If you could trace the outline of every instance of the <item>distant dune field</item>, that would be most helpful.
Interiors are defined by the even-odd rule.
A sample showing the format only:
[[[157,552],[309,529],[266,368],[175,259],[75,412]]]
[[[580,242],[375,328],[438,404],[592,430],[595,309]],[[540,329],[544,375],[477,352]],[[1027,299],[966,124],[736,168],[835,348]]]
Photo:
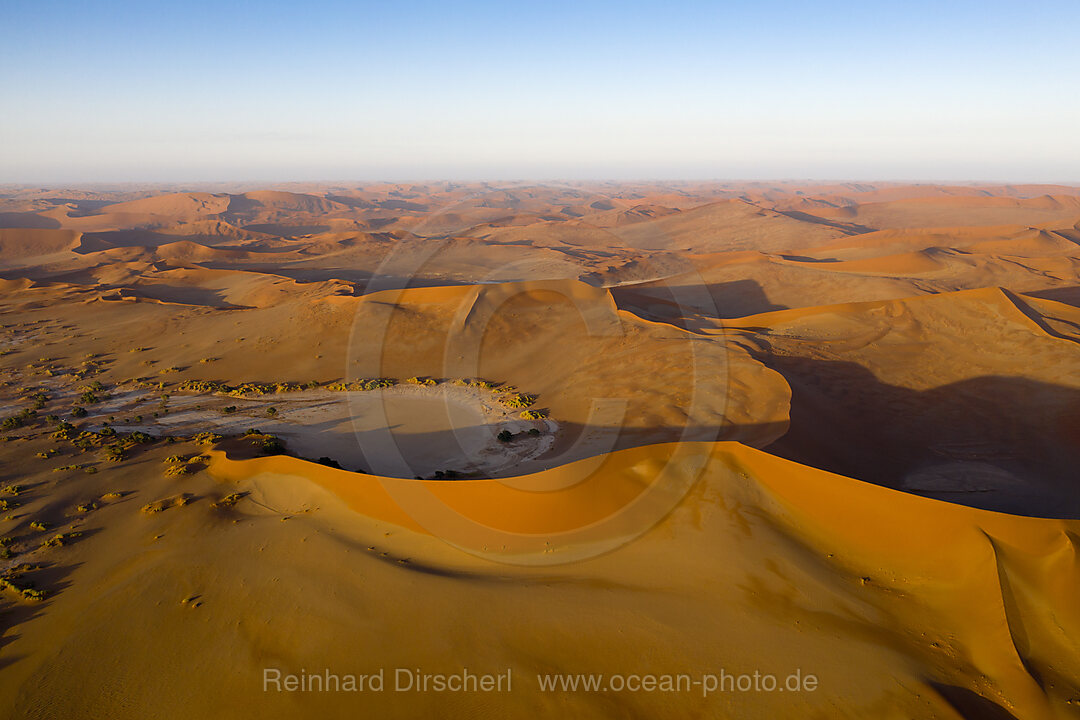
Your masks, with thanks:
[[[432,183],[0,190],[0,713],[9,718],[290,717],[999,718],[1046,720],[1080,717],[1080,188],[1069,186],[742,183]],[[451,674],[463,668],[513,676],[513,692],[264,692],[264,672],[393,674],[396,667]],[[708,675],[726,673],[813,674],[814,690],[628,692],[543,689],[541,677],[555,673]]]

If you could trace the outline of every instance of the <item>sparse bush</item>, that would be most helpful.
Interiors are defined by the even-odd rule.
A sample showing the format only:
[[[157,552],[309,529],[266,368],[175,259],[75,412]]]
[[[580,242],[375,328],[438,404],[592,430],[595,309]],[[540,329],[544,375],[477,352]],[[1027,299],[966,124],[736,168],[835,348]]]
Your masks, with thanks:
[[[505,443],[510,442],[513,438],[513,434],[507,430],[503,430],[498,433],[497,438],[500,441]]]
[[[531,428],[528,430],[528,434],[533,436],[537,436],[541,434],[539,430],[536,428]]]
[[[376,378],[374,379],[367,379],[358,381],[350,384],[348,389],[353,390],[368,391],[393,387],[397,384],[397,380],[390,378]]]
[[[105,448],[103,452],[103,458],[111,462],[119,462],[127,458],[126,449],[121,443],[113,443]]]
[[[237,406],[226,406],[221,410],[226,414],[231,414],[236,413],[238,409]]]
[[[539,420],[547,418],[547,413],[542,411],[532,410],[525,410],[520,413],[520,417],[524,419],[531,420]]]
[[[433,386],[437,384],[435,380],[429,377],[420,377],[414,376],[406,379],[406,383],[424,386]]]
[[[76,406],[72,408],[71,413],[72,417],[79,418],[83,418],[87,416],[87,411],[84,407]]]
[[[268,407],[266,410],[266,414],[271,417],[272,417],[276,416],[278,411],[275,407]]]
[[[0,424],[0,429],[7,430],[12,430],[17,429],[23,426],[24,422],[22,418],[18,416],[12,416],[4,419]]]
[[[211,507],[218,508],[230,508],[235,506],[247,493],[232,493],[215,502],[211,503]]]
[[[141,508],[142,512],[152,514],[160,512],[173,507],[183,507],[190,503],[192,498],[189,494],[185,493],[180,494],[149,503]]]
[[[30,523],[30,528],[37,531],[47,531],[51,525],[49,523],[42,521],[34,521]]]
[[[65,533],[58,534],[46,541],[42,545],[43,548],[53,548],[63,546],[67,544],[73,539],[80,537],[83,534],[80,532]]]
[[[194,436],[193,440],[196,444],[205,445],[210,445],[221,441],[223,436],[217,434],[212,432],[203,432]]]
[[[269,435],[264,437],[261,441],[260,449],[263,454],[268,455],[276,455],[285,453],[285,448],[282,442],[276,437],[272,435]]]
[[[502,404],[510,408],[527,408],[534,404],[536,400],[535,396],[528,395],[523,393],[510,393],[500,397],[499,400]]]
[[[2,492],[13,495],[18,495],[24,488],[20,485],[14,484],[3,487]]]
[[[189,380],[180,384],[177,389],[183,391],[187,391],[207,393],[213,393],[228,389],[228,387],[220,382],[200,380]]]
[[[135,431],[128,436],[131,441],[137,444],[147,444],[153,442],[154,438],[148,434],[140,431]]]

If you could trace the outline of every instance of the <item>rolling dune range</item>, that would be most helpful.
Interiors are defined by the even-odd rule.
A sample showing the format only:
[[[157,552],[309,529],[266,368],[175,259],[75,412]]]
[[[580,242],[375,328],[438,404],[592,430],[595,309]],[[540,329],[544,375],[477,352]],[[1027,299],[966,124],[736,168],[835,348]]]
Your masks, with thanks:
[[[10,717],[270,716],[690,717],[1070,718],[1080,711],[1080,187],[744,183],[463,184],[459,183],[61,189],[5,188],[0,199],[0,416],[12,418],[0,442],[4,589],[0,603],[0,708]],[[514,674],[514,692],[506,694],[264,694],[262,668],[350,672],[407,666],[450,671],[461,666]],[[813,693],[542,692],[538,673],[719,672],[812,672],[821,682]],[[244,394],[243,383],[288,384]],[[380,377],[400,389],[361,388]]]

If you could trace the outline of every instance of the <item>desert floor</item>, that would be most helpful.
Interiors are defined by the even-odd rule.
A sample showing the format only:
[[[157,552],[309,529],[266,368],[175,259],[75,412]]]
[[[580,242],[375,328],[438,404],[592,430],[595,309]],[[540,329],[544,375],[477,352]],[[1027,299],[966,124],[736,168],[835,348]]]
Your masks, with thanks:
[[[0,700],[4,718],[238,717],[1080,718],[1080,187],[750,183],[430,184],[52,188],[0,187]],[[290,675],[385,675],[385,687],[352,692],[266,689],[267,669]],[[397,668],[412,674],[511,674],[512,690],[395,689]],[[813,690],[709,689],[707,677],[813,675]],[[599,689],[543,689],[544,675],[604,674]],[[684,675],[687,689],[627,689],[612,678]]]

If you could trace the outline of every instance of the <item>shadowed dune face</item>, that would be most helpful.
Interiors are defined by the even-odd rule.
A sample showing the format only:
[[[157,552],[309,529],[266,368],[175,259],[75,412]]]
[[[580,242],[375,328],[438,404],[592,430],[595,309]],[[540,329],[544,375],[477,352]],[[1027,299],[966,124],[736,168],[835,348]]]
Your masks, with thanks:
[[[1077,541],[1080,525],[1080,189],[1064,186],[735,183],[427,184],[158,187],[127,191],[8,189],[0,195],[0,420],[2,571],[16,584],[0,589],[0,692],[17,716],[297,716],[360,714],[395,716],[597,716],[870,717],[1068,717],[1080,694]],[[286,703],[254,690],[261,667],[435,666],[465,655],[475,667],[512,668],[521,691],[503,698],[367,695],[360,699],[312,694]],[[824,691],[786,696],[543,694],[533,684],[537,671],[656,672],[668,669],[812,670]],[[177,679],[179,689],[129,681],[151,665]],[[646,646],[658,667],[625,667]],[[118,641],[117,627],[160,644]],[[30,580],[50,593],[36,605]]]

